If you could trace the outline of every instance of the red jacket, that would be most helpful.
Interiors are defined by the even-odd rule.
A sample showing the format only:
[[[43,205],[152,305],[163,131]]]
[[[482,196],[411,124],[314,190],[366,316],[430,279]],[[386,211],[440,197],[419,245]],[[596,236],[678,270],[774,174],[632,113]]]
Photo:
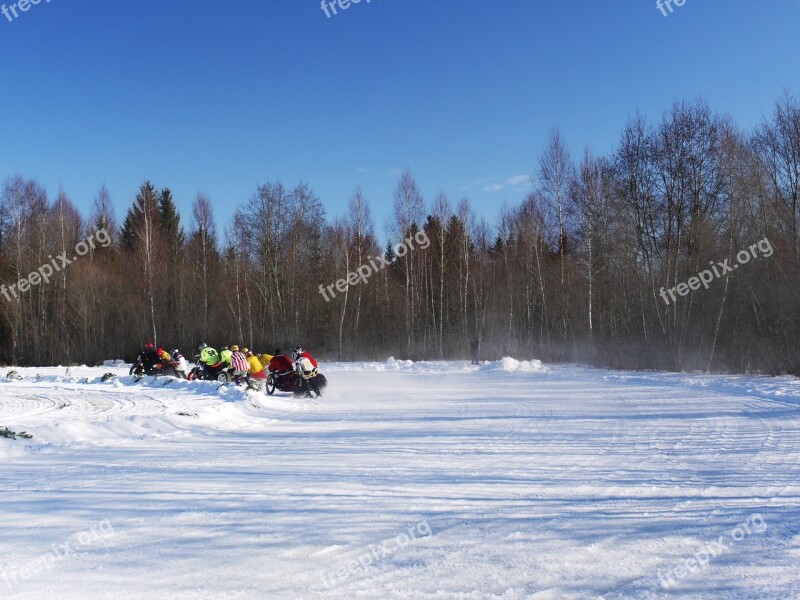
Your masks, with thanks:
[[[284,372],[293,370],[293,365],[291,361],[287,356],[283,355],[277,355],[272,358],[268,367],[268,370],[272,372]]]
[[[301,354],[301,356],[308,359],[314,367],[314,368],[318,368],[318,364],[316,360],[306,351]]]

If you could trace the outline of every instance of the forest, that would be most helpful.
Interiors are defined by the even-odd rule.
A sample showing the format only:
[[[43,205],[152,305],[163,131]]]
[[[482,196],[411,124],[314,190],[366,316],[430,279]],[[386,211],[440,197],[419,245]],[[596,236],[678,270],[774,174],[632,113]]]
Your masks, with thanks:
[[[222,346],[236,343],[264,352],[300,344],[326,360],[467,358],[471,339],[480,338],[483,360],[509,356],[619,368],[775,374],[800,372],[799,303],[800,101],[787,92],[755,127],[747,131],[700,99],[675,101],[658,120],[630,116],[613,151],[605,156],[568,148],[557,128],[551,132],[538,156],[532,156],[529,194],[501,207],[494,223],[477,217],[468,198],[449,198],[444,192],[426,197],[409,170],[399,176],[389,214],[377,220],[362,189],[355,188],[344,216],[328,216],[323,202],[305,182],[289,185],[268,179],[240,204],[229,223],[217,224],[213,199],[198,193],[189,215],[181,215],[167,182],[144,182],[126,212],[118,216],[107,188],[101,187],[84,215],[63,189],[51,198],[35,179],[13,174],[3,182],[0,204],[0,284],[14,285],[100,230],[109,234],[112,244],[96,246],[48,280],[14,296],[0,296],[0,362],[15,365],[96,364],[105,359],[133,358],[149,340],[192,357],[201,342]],[[766,238],[773,251],[667,303],[662,290],[676,288],[711,265],[736,260],[737,254]],[[319,291],[378,258],[387,266],[327,301]],[[431,244],[398,255],[398,243],[423,231]]]

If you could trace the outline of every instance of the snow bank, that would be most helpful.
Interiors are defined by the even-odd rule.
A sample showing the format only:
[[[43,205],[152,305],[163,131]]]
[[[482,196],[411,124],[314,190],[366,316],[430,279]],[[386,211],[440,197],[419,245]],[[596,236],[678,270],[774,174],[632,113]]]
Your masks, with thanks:
[[[124,360],[107,360],[103,361],[103,367],[118,368],[123,368],[127,366]]]
[[[540,360],[520,361],[510,357],[504,357],[499,363],[499,370],[515,373],[547,373],[551,370],[542,364]],[[498,363],[493,363],[492,366],[493,366]]]
[[[403,360],[397,361],[394,357],[390,357],[386,362],[387,369],[392,370],[398,370],[407,369],[414,366],[414,361],[408,360]]]
[[[473,365],[467,361],[423,361],[399,360],[391,356],[385,363],[375,362],[332,363],[321,366],[324,371],[367,371],[412,373],[425,374],[429,373],[446,374],[489,372],[527,373],[542,374],[550,371],[540,360],[520,361],[510,357],[506,357],[498,361],[485,361],[478,365]]]
[[[12,444],[0,444],[0,460],[26,449],[75,444],[116,444],[162,438],[189,437],[216,435],[220,432],[241,432],[292,419],[292,413],[308,411],[312,405],[309,401],[282,394],[271,396],[234,385],[207,381],[190,381],[160,377],[137,378],[128,375],[126,369],[52,367],[43,369],[21,368],[10,379],[7,372],[0,372],[0,425],[7,425],[16,430],[27,430],[34,436],[33,440],[17,440]],[[116,375],[104,381],[107,372]]]

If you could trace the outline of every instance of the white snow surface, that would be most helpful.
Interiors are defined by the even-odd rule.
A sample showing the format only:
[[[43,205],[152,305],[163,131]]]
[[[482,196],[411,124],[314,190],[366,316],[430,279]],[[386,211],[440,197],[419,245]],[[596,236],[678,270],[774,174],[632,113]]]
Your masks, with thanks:
[[[17,368],[18,380],[0,368],[0,426],[33,434],[33,439],[0,439],[0,598],[38,600],[377,598],[449,599],[674,598],[799,598],[800,586],[800,385],[797,379],[617,372],[506,359],[490,363],[400,361],[322,364],[331,386],[319,401],[264,395],[214,383],[128,377],[125,367]],[[110,371],[118,377],[100,381]]]

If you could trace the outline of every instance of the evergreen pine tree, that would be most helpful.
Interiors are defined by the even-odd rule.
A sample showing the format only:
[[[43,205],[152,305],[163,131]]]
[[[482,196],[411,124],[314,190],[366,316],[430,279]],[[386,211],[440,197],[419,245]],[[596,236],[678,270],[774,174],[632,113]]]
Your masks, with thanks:
[[[397,257],[395,253],[393,244],[389,241],[387,245],[386,249],[384,253],[385,259],[390,263],[392,270],[396,270],[396,265]]]
[[[161,193],[159,199],[159,218],[160,228],[167,243],[169,256],[173,263],[178,261],[185,242],[185,234],[180,222],[180,217],[171,192],[168,188],[164,188]]]
[[[156,190],[152,183],[146,181],[141,187],[134,203],[128,211],[122,225],[121,231],[121,235],[123,247],[129,250],[133,250],[137,244],[137,230],[141,225],[147,211],[148,213],[154,209],[158,202]]]

